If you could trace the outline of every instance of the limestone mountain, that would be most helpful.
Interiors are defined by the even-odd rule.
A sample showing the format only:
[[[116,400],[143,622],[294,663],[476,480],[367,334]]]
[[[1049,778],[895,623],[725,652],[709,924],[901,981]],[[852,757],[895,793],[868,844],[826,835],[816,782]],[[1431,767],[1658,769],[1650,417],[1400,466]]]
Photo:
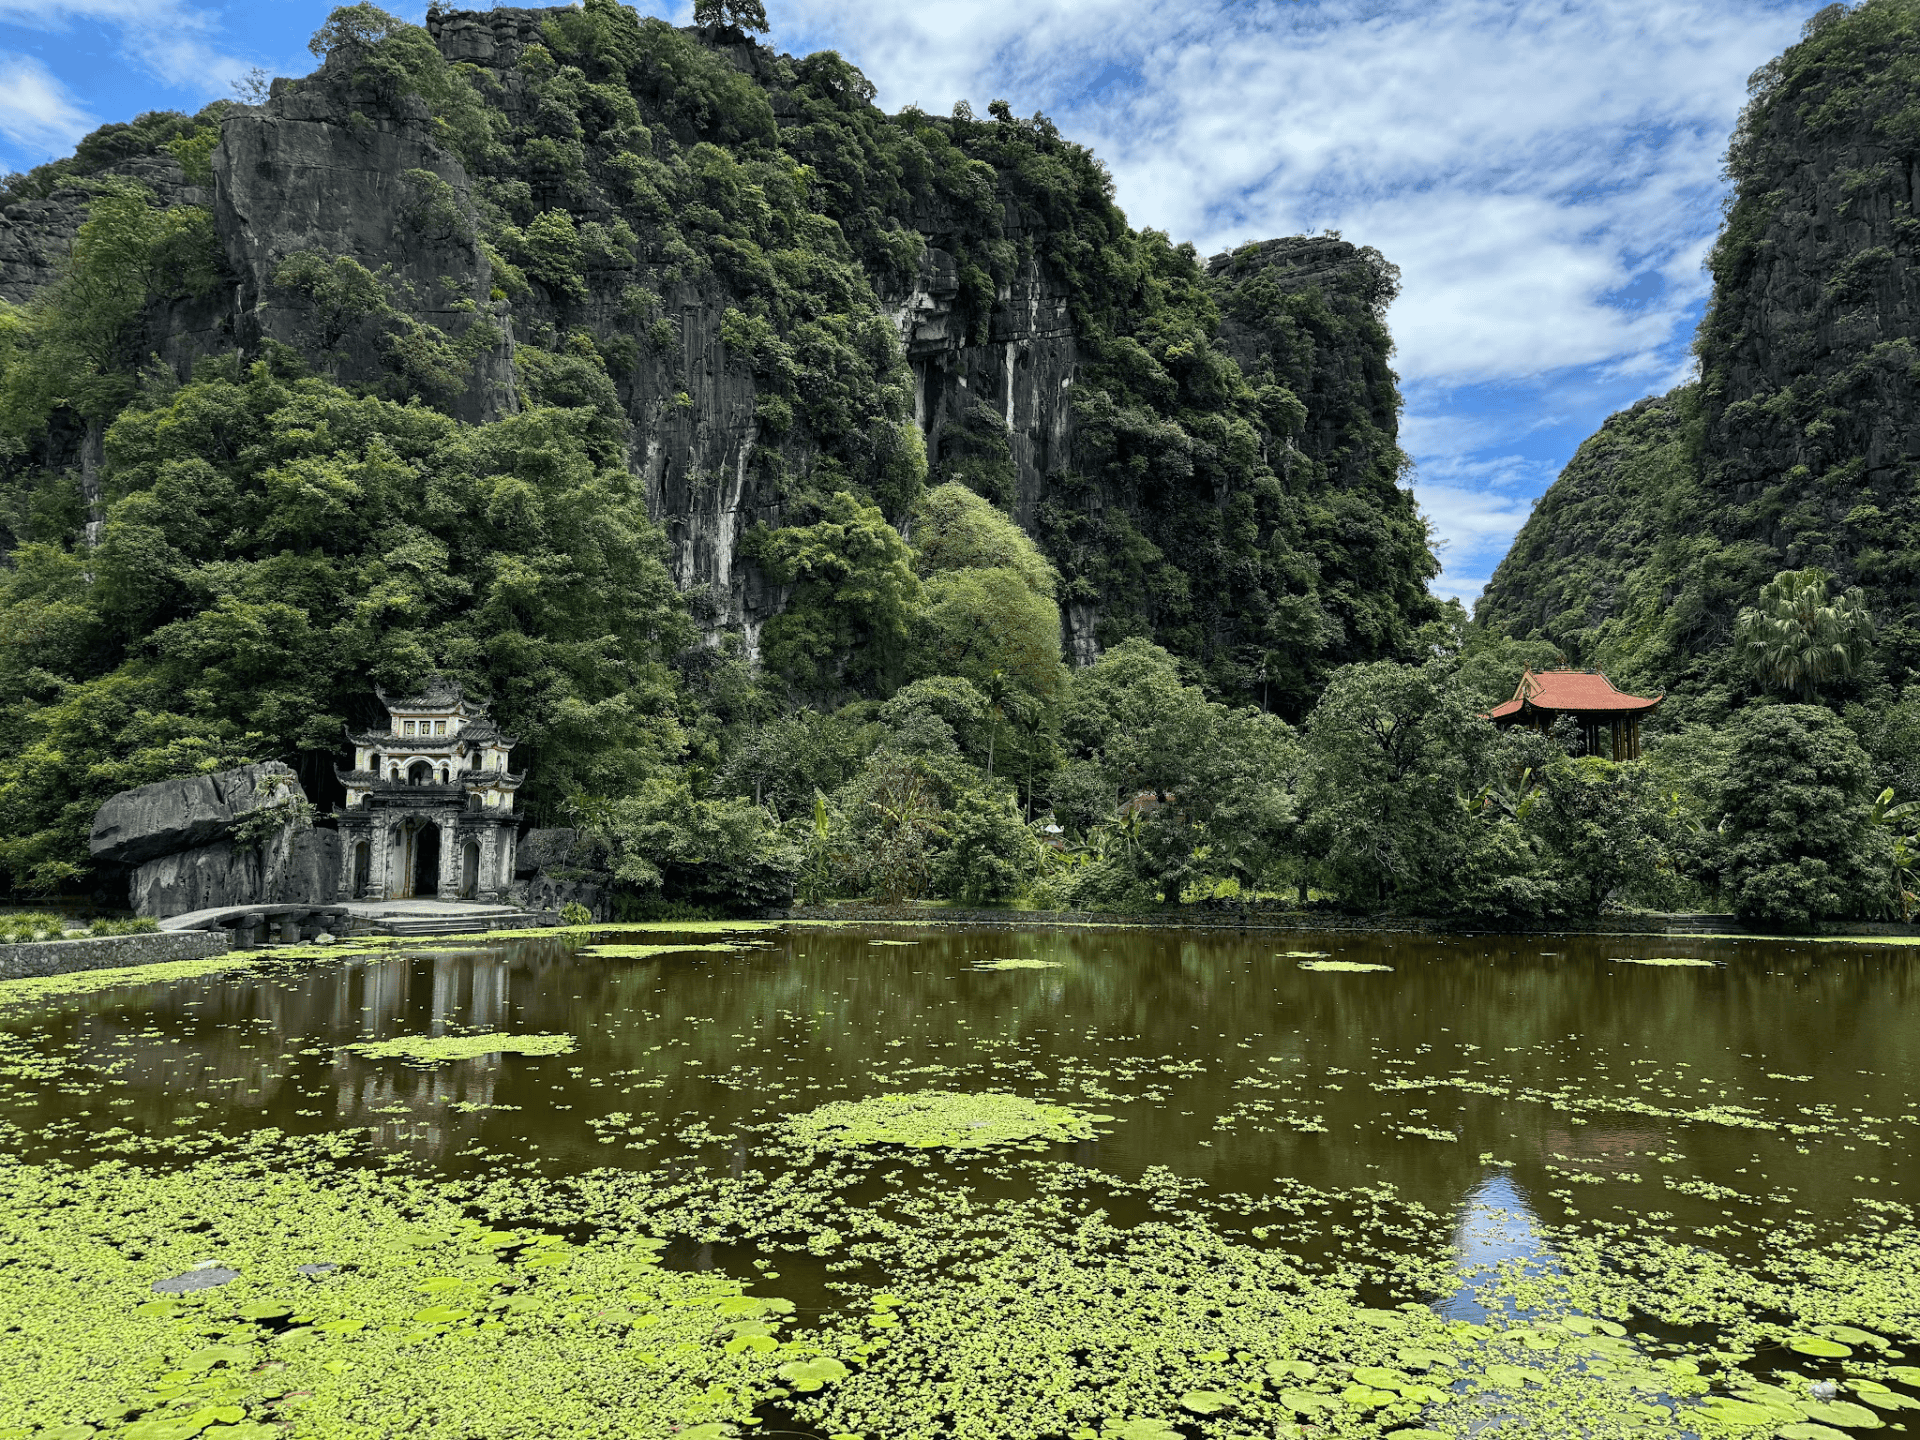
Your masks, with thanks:
[[[423,31],[350,6],[317,39],[325,63],[309,78],[276,81],[262,106],[216,105],[197,117],[148,116],[90,137],[73,158],[11,180],[0,209],[0,296],[22,306],[52,291],[84,218],[108,186],[139,184],[151,204],[186,221],[200,274],[159,271],[97,368],[131,377],[152,355],[180,377],[207,356],[297,355],[313,373],[480,423],[537,404],[598,407],[669,540],[671,572],[702,630],[753,637],[787,597],[748,556],[752,531],[814,522],[827,495],[850,490],[902,523],[923,479],[959,478],[1009,510],[1061,570],[1067,647],[1080,662],[1127,635],[1146,634],[1191,658],[1225,691],[1297,710],[1332,664],[1389,654],[1430,611],[1431,554],[1401,474],[1395,383],[1381,314],[1396,278],[1379,255],[1328,237],[1267,242],[1206,263],[1162,234],[1128,228],[1100,162],[1041,117],[882,114],[864,77],[836,55],[780,56],[736,32],[679,31],[606,0],[578,9],[433,10]],[[67,401],[16,424],[11,484],[72,467],[98,524],[99,434],[112,409]]]
[[[1734,616],[1779,569],[1823,566],[1844,586],[1861,586],[1878,621],[1878,659],[1889,682],[1904,683],[1920,668],[1920,272],[1915,260],[1920,218],[1920,5],[1913,0],[1869,0],[1853,8],[1833,4],[1809,21],[1801,42],[1757,72],[1726,162],[1735,190],[1710,261],[1713,295],[1696,343],[1700,380],[1613,417],[1580,450],[1524,526],[1475,613],[1481,622],[1521,637],[1550,638],[1579,663],[1602,665],[1632,687],[1678,687],[1674,713],[1723,705],[1749,684],[1730,659]]]

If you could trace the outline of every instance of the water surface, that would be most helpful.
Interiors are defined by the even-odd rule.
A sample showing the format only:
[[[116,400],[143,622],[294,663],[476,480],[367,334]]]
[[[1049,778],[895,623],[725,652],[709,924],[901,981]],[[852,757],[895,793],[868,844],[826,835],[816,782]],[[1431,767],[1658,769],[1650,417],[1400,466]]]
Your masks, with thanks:
[[[775,1141],[780,1120],[832,1101],[910,1090],[1007,1091],[1110,1116],[1099,1138],[1055,1147],[1049,1158],[1110,1179],[1098,1203],[1120,1225],[1144,1219],[1154,1184],[1234,1217],[1232,1230],[1329,1272],[1356,1251],[1416,1247],[1454,1267],[1458,1283],[1428,1281],[1422,1294],[1362,1294],[1379,1305],[1419,1301],[1460,1320],[1488,1318],[1469,1281],[1503,1259],[1555,1275],[1554,1236],[1655,1236],[1741,1261],[1762,1259],[1782,1226],[1847,1237],[1879,1206],[1908,1207],[1920,1186],[1920,955],[1903,946],[1635,937],[1441,937],[1140,929],[1003,931],[876,926],[688,934],[688,944],[737,946],[627,960],[588,955],[577,936],[411,951],[108,992],[0,1015],[9,1055],[58,1057],[59,1068],[15,1063],[0,1100],[29,1160],[130,1154],[161,1165],[199,1133],[363,1131],[378,1148],[451,1178],[574,1177],[609,1168],[669,1176],[747,1176],[794,1163]],[[1033,1197],[1036,1171],[974,1158],[920,1157],[848,1188],[851,1203],[898,1202],[963,1182],[982,1204]],[[496,1056],[428,1068],[344,1050],[359,1041],[477,1031],[573,1035],[577,1048],[561,1057]],[[670,1264],[781,1267],[782,1289],[809,1315],[835,1312],[834,1264],[812,1247],[680,1241]],[[1049,961],[1049,968],[981,969],[1008,958]],[[660,944],[670,931],[593,936]],[[1362,971],[1307,969],[1321,960],[1389,968]]]

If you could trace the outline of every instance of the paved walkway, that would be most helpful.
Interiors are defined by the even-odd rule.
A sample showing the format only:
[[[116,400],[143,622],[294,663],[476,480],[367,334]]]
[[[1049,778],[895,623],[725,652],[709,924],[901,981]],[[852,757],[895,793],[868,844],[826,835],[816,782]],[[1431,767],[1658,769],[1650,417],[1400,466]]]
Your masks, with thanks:
[[[522,907],[509,904],[425,899],[388,900],[343,902],[338,908],[357,918],[370,919],[459,919],[518,914],[522,912]]]

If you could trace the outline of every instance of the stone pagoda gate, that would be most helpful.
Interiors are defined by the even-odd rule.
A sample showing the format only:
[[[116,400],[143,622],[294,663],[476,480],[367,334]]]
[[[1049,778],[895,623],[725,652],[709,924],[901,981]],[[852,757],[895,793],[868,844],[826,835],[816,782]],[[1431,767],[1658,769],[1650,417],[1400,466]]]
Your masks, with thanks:
[[[341,843],[339,900],[424,899],[502,901],[514,876],[518,822],[513,797],[525,777],[507,770],[508,755],[517,741],[501,734],[481,707],[467,701],[459,685],[438,679],[419,696],[396,700],[375,689],[389,713],[389,729],[348,735],[356,754],[352,771],[335,771],[348,792],[345,806],[337,812]]]

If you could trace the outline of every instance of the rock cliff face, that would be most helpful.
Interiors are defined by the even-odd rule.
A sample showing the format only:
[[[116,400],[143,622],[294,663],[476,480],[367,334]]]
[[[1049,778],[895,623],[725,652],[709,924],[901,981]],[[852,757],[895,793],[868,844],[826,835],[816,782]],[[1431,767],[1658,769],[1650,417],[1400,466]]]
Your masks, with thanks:
[[[1835,4],[1809,22],[1804,40],[1754,76],[1753,98],[1728,151],[1735,196],[1710,262],[1715,289],[1698,341],[1701,383],[1610,420],[1542,501],[1481,603],[1482,619],[1560,640],[1585,658],[1640,667],[1650,680],[1705,689],[1739,684],[1724,655],[1733,616],[1778,569],[1818,565],[1865,589],[1880,624],[1880,656],[1896,681],[1920,667],[1920,398],[1920,275],[1915,246],[1920,236],[1920,8],[1910,0],[1876,0],[1853,10]],[[1628,593],[1640,595],[1644,613],[1629,621]]]
[[[266,762],[211,774],[158,782],[120,793],[101,807],[95,817],[89,848],[96,859],[127,864],[138,864],[224,840],[243,817],[261,808],[305,795],[292,768],[278,762]]]
[[[347,85],[323,83],[281,87],[264,107],[237,107],[224,118],[212,157],[215,221],[226,262],[236,275],[234,335],[243,349],[257,352],[268,341],[300,350],[338,381],[366,383],[385,379],[391,357],[377,341],[389,316],[355,312],[326,288],[285,284],[289,264],[305,256],[335,264],[342,256],[379,275],[404,319],[443,335],[458,355],[462,341],[481,341],[431,397],[462,420],[488,420],[515,409],[510,328],[492,324],[492,272],[469,220],[473,204],[466,169],[434,141],[428,105],[416,95],[376,96],[387,104],[364,104]]]
[[[215,118],[201,185],[164,149],[106,157],[92,173],[140,180],[160,204],[209,210],[224,278],[211,298],[156,300],[130,364],[156,352],[183,375],[197,356],[297,354],[313,372],[484,422],[528,404],[596,405],[612,419],[671,548],[671,571],[709,637],[738,631],[748,644],[787,598],[742,553],[753,527],[807,524],[820,497],[851,488],[903,525],[920,479],[960,478],[1007,507],[1061,567],[1067,649],[1082,664],[1127,634],[1147,634],[1194,658],[1226,693],[1297,709],[1329,665],[1391,653],[1432,609],[1424,584],[1435,568],[1401,473],[1396,391],[1380,314],[1393,282],[1380,258],[1333,238],[1269,242],[1202,265],[1191,250],[1127,228],[1098,164],[1043,119],[883,116],[862,76],[835,56],[780,56],[733,33],[680,32],[605,0],[578,9],[433,12],[424,31],[337,37],[319,71]],[[0,207],[0,295],[20,303],[45,290],[86,208],[86,190],[57,188]],[[86,437],[52,433],[35,461],[70,465]]]

